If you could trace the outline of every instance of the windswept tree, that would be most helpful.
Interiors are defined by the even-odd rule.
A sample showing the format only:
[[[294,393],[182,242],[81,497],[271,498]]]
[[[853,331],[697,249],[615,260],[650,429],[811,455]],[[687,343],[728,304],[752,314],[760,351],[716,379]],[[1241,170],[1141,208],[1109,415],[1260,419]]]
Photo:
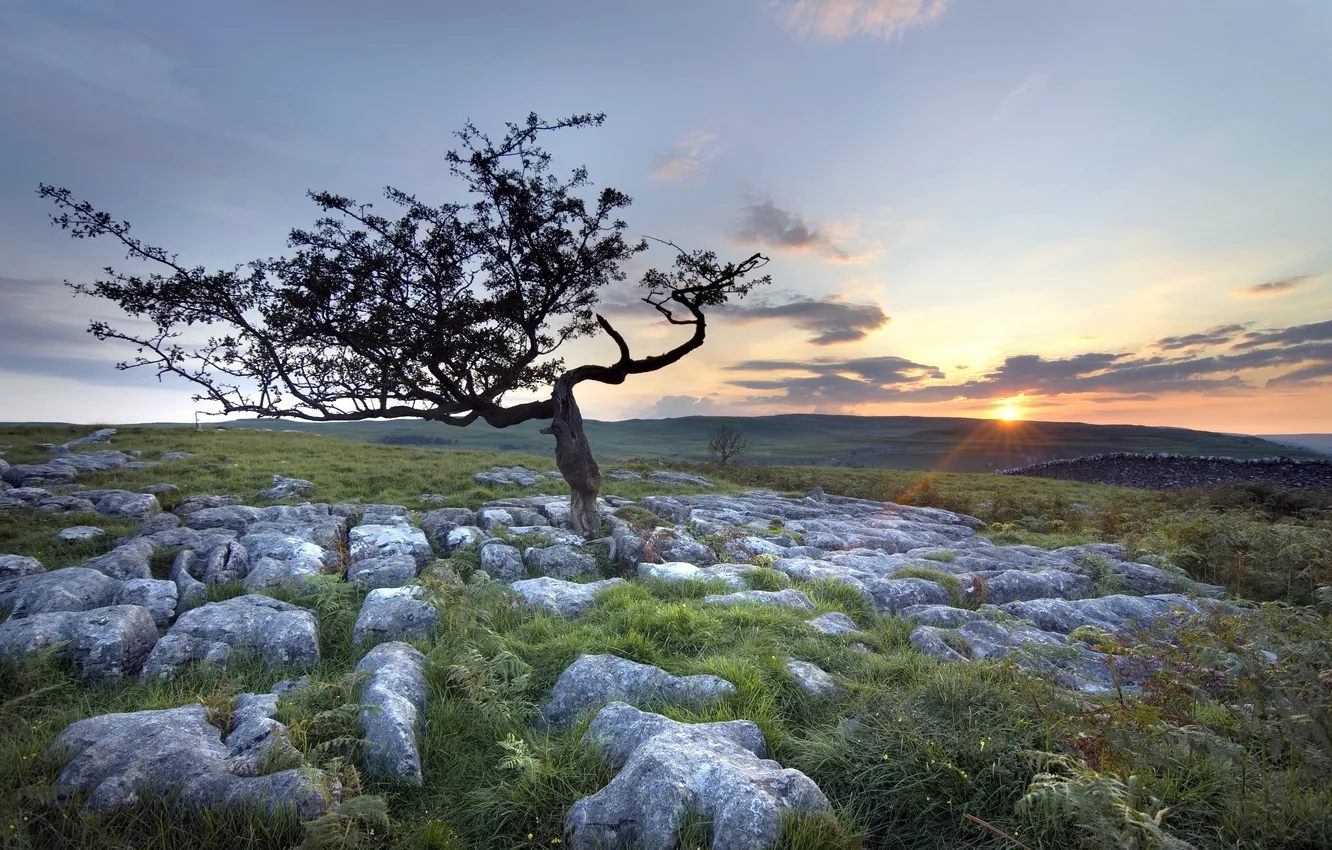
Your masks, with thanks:
[[[708,452],[711,458],[720,466],[725,466],[733,460],[737,460],[748,452],[750,448],[750,442],[741,430],[728,424],[722,423],[710,435],[708,443]]]
[[[292,229],[287,243],[294,253],[218,272],[190,266],[130,235],[130,227],[62,189],[43,184],[37,191],[60,209],[51,221],[77,238],[109,237],[156,269],[143,277],[105,268],[105,279],[70,286],[77,292],[114,301],[128,316],[150,319],[156,331],[138,336],[95,321],[88,329],[101,340],[121,340],[138,346],[138,356],[117,368],[147,367],[183,378],[199,388],[194,400],[216,403],[221,412],[318,421],[418,418],[460,427],[482,420],[499,429],[530,420],[550,420],[558,468],[570,486],[573,527],[587,535],[601,525],[595,502],[602,479],[586,438],[574,388],[586,381],[614,384],[673,365],[705,342],[707,311],[770,280],[750,276],[768,260],[757,253],[739,262],[720,263],[711,251],[687,251],[664,241],[675,253],[673,267],[644,273],[642,299],[671,324],[687,327],[689,336],[666,352],[635,358],[625,337],[594,309],[605,285],[626,279],[621,264],[649,247],[645,239],[630,244],[617,212],[631,203],[628,195],[605,187],[590,200],[578,193],[590,185],[586,168],[575,168],[565,180],[554,175],[538,136],[553,130],[601,125],[605,115],[584,114],[545,124],[533,113],[496,143],[469,123],[457,134],[463,147],[446,155],[451,172],[467,186],[469,202],[429,206],[390,186],[384,194],[402,212],[393,219],[374,214],[370,205],[325,192],[309,194],[324,214],[311,230]],[[601,334],[610,338],[619,353],[613,363],[567,366],[557,351],[570,340]],[[506,395],[550,387],[549,398],[505,405]],[[197,326],[208,327],[206,342],[189,341]]]

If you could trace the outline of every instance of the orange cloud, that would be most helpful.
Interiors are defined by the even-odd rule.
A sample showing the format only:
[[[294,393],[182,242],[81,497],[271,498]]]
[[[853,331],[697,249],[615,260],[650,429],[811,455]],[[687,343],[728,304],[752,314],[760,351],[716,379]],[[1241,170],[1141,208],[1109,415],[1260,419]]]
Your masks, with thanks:
[[[798,0],[784,4],[782,15],[785,25],[801,37],[818,37],[830,40],[840,40],[855,34],[863,34],[886,39],[910,27],[936,20],[946,10],[946,0]]]

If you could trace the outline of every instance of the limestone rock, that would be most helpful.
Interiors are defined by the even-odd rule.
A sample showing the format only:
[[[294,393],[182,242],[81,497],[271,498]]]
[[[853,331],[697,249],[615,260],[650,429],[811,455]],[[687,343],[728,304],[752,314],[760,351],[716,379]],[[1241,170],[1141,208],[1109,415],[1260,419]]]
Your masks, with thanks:
[[[776,843],[785,815],[803,816],[830,810],[830,803],[812,780],[802,773],[761,757],[766,750],[760,729],[749,720],[686,725],[618,702],[600,710],[586,737],[601,744],[611,765],[620,772],[604,789],[575,803],[565,819],[566,841],[573,850],[585,850],[613,846],[631,846],[645,850],[669,850],[676,845],[686,810],[710,822],[712,850],[764,850]]]
[[[597,596],[606,588],[624,583],[624,579],[614,578],[583,584],[562,580],[546,576],[512,582],[510,586],[525,602],[554,611],[569,619],[579,616],[594,604]]]
[[[230,506],[236,504],[237,498],[226,495],[203,494],[190,496],[180,502],[172,511],[178,516],[184,518],[200,510]]]
[[[524,552],[523,559],[526,567],[543,575],[559,578],[570,579],[579,575],[595,574],[597,570],[597,560],[591,555],[576,551],[568,545],[557,545],[545,548],[531,547]]]
[[[1002,604],[1008,602],[1049,598],[1078,599],[1093,595],[1093,585],[1091,579],[1084,576],[1058,570],[1047,570],[1037,573],[1014,570],[1006,570],[999,573],[985,576],[987,600],[992,604]]]
[[[420,528],[433,548],[438,552],[445,555],[452,551],[447,541],[449,533],[459,526],[471,526],[476,524],[476,515],[474,511],[464,508],[440,508],[426,513],[421,519]]]
[[[106,532],[102,529],[92,526],[81,525],[65,528],[58,532],[56,536],[63,541],[74,542],[92,539],[104,535]]]
[[[150,612],[155,625],[164,625],[175,616],[178,600],[178,587],[174,581],[151,579],[132,579],[122,582],[116,591],[112,601],[116,605],[128,605],[141,606]]]
[[[15,660],[62,642],[66,645],[56,653],[71,656],[86,681],[95,682],[138,674],[158,639],[158,633],[148,609],[135,605],[114,605],[81,612],[66,611],[37,614],[26,617],[13,617],[0,624],[0,654]]]
[[[875,610],[881,613],[895,613],[908,607],[919,605],[947,605],[951,598],[947,590],[936,582],[925,579],[913,578],[878,580],[866,582],[871,598],[871,603]]]
[[[192,453],[176,451],[163,453],[158,460],[165,462],[170,461],[189,459],[195,455]]]
[[[353,640],[356,644],[426,638],[434,635],[438,614],[435,607],[424,599],[426,593],[421,586],[412,586],[373,589],[367,594],[353,630]]]
[[[956,628],[972,620],[978,619],[980,615],[974,611],[952,607],[948,605],[933,604],[929,605],[915,605],[899,610],[898,615],[902,618],[924,626],[951,628]]]
[[[0,555],[0,584],[9,579],[18,578],[43,572],[45,568],[38,559],[32,557],[17,555]]]
[[[39,573],[0,582],[0,608],[8,608],[14,618],[54,612],[85,611],[110,605],[121,582],[101,572],[81,567],[71,567]]]
[[[714,484],[703,477],[679,472],[659,471],[650,473],[647,477],[650,481],[675,486],[699,486],[709,488],[715,488]]]
[[[153,554],[152,543],[139,539],[121,545],[104,555],[88,559],[81,566],[87,569],[95,570],[116,579],[151,578],[150,562]]]
[[[380,643],[363,657],[355,669],[356,673],[370,675],[359,700],[363,708],[361,716],[367,748],[364,764],[369,775],[387,776],[411,785],[420,785],[422,781],[418,736],[422,726],[421,714],[424,710],[427,691],[422,665],[424,657],[420,651],[402,642]]]
[[[257,498],[275,501],[294,497],[313,488],[315,484],[306,480],[285,477],[274,473],[272,487],[257,492]]]
[[[105,516],[139,518],[143,518],[161,512],[160,504],[154,495],[147,493],[133,493],[126,491],[111,491],[97,501],[95,508],[96,512]]]
[[[208,601],[208,588],[199,578],[203,573],[203,568],[196,553],[188,549],[180,552],[173,562],[170,578],[177,586],[177,607],[180,612],[201,606]]]
[[[709,675],[675,676],[655,666],[638,663],[609,654],[581,656],[560,675],[549,698],[542,702],[540,709],[545,723],[554,727],[567,726],[576,720],[580,713],[618,701],[645,708],[664,705],[697,708],[713,705],[736,691],[733,684],[718,677]]]
[[[791,659],[785,665],[785,670],[792,678],[800,689],[809,696],[822,697],[836,694],[839,689],[833,677],[828,673],[812,663]]]
[[[743,575],[755,568],[749,565],[721,564],[701,568],[687,562],[670,562],[661,564],[639,563],[637,574],[641,578],[651,578],[672,582],[693,580],[702,581],[721,581],[738,590],[743,590],[749,586]]]
[[[291,804],[303,821],[320,816],[334,803],[334,780],[321,771],[308,768],[286,770],[264,776],[245,777],[234,774],[235,763],[217,728],[207,724],[208,709],[197,703],[171,709],[96,716],[71,724],[55,739],[51,753],[72,753],[73,757],[61,773],[56,784],[89,793],[85,806],[93,811],[107,816],[148,796],[167,795],[188,806],[250,803],[270,812]]]
[[[849,634],[858,636],[863,634],[858,628],[853,620],[845,614],[840,612],[828,612],[805,622],[816,630],[824,634],[833,635]]]
[[[727,605],[749,603],[763,604],[800,610],[814,610],[815,606],[805,593],[801,591],[789,588],[779,591],[770,591],[748,590],[725,595],[711,595],[704,597],[705,603]]]
[[[259,509],[243,505],[234,505],[198,508],[182,513],[181,509],[192,500],[187,498],[177,509],[178,515],[184,516],[184,522],[188,527],[200,530],[215,529],[229,529],[239,534],[244,534],[252,523],[259,521],[260,515]]]
[[[353,562],[348,568],[346,577],[348,581],[360,582],[371,588],[381,588],[400,587],[407,584],[417,576],[418,564],[409,554],[393,554],[366,558]]]
[[[144,676],[172,677],[190,660],[224,665],[234,651],[255,653],[271,666],[308,666],[319,662],[318,621],[312,612],[265,596],[247,595],[205,605],[182,613],[168,632],[158,642],[144,668]]]
[[[350,550],[352,563],[368,558],[401,554],[413,558],[418,569],[433,560],[434,555],[426,536],[420,529],[404,524],[387,525],[359,525],[350,530]]]
[[[508,583],[524,579],[528,576],[520,554],[516,548],[495,540],[485,542],[481,547],[479,569],[497,581]]]

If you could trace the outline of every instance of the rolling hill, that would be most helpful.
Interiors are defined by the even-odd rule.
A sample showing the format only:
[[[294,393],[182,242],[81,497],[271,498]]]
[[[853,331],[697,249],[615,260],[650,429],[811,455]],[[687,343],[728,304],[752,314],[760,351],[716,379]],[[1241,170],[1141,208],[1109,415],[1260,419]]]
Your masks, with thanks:
[[[869,417],[805,414],[758,417],[690,417],[658,420],[586,421],[587,435],[599,459],[606,461],[631,458],[707,459],[707,437],[723,422],[741,430],[751,442],[747,463],[981,472],[1026,465],[1035,462],[1107,452],[1166,452],[1197,456],[1256,457],[1321,457],[1317,453],[1256,437],[1162,427],[930,417]],[[226,427],[308,431],[370,442],[487,450],[517,450],[553,455],[553,439],[538,432],[545,422],[531,422],[499,431],[479,424],[463,429],[422,421],[311,423],[267,420],[239,420],[215,423]]]

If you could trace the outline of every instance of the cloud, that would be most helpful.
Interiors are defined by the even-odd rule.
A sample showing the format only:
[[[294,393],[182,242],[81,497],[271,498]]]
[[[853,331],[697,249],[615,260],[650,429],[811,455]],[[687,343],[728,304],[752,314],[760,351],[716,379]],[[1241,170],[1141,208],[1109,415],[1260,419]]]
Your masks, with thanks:
[[[1332,359],[1303,367],[1268,380],[1265,386],[1274,387],[1305,382],[1327,377],[1332,377]]]
[[[1263,346],[1332,340],[1332,320],[1322,322],[1291,327],[1283,329],[1251,332],[1246,334],[1244,341],[1235,344],[1232,348],[1241,349]]]
[[[1217,345],[1231,342],[1239,332],[1244,331],[1245,325],[1232,324],[1223,326],[1214,327],[1203,332],[1179,336],[1166,337],[1156,342],[1155,347],[1165,350],[1175,350],[1194,346],[1207,345]]]
[[[855,34],[861,34],[886,39],[914,26],[934,21],[942,15],[946,8],[946,0],[796,0],[779,4],[779,14],[786,26],[801,37],[816,37],[826,40],[840,40]]]
[[[850,263],[861,262],[872,256],[872,251],[854,249],[828,225],[812,225],[805,217],[779,207],[769,198],[754,198],[744,208],[743,221],[733,237],[739,244],[755,246],[781,252],[796,253],[817,253],[834,262]]]
[[[675,153],[657,156],[656,165],[651,175],[653,179],[664,182],[677,182],[698,171],[705,162],[714,158],[719,152],[712,144],[717,138],[717,134],[700,131],[692,134],[680,142]]]
[[[1032,100],[1046,84],[1051,77],[1047,71],[1030,75],[1025,78],[1001,100],[996,109],[993,120],[1000,121],[1012,110]]]
[[[1301,287],[1320,276],[1316,274],[1306,274],[1253,285],[1236,291],[1231,294],[1243,296],[1254,296],[1261,297],[1285,294]]]
[[[1331,321],[1248,334],[1226,354],[1166,356],[1125,352],[1089,352],[1057,359],[1034,354],[1010,355],[989,371],[965,381],[933,384],[946,378],[941,370],[898,357],[745,361],[728,368],[735,371],[760,371],[774,374],[764,378],[729,381],[733,385],[771,394],[751,399],[751,403],[811,405],[819,411],[842,410],[865,404],[893,402],[928,403],[1002,399],[1022,394],[1033,400],[1080,394],[1099,402],[1153,400],[1164,394],[1224,393],[1257,390],[1259,386],[1243,374],[1283,367],[1291,370],[1266,381],[1265,387],[1278,387],[1332,377],[1332,325]],[[1232,341],[1244,326],[1231,324],[1202,333],[1167,337],[1155,344],[1155,348],[1173,349]]]
[[[815,334],[809,341],[817,346],[858,341],[865,338],[869,333],[886,325],[891,320],[878,304],[846,302],[831,298],[820,300],[799,300],[784,304],[772,305],[761,303],[727,305],[723,311],[726,316],[741,323],[768,320],[789,320],[795,327]]]
[[[720,403],[709,397],[697,397],[686,395],[673,395],[662,397],[648,408],[644,414],[644,418],[676,418],[688,416],[729,415],[743,414],[749,412],[731,405]]]

